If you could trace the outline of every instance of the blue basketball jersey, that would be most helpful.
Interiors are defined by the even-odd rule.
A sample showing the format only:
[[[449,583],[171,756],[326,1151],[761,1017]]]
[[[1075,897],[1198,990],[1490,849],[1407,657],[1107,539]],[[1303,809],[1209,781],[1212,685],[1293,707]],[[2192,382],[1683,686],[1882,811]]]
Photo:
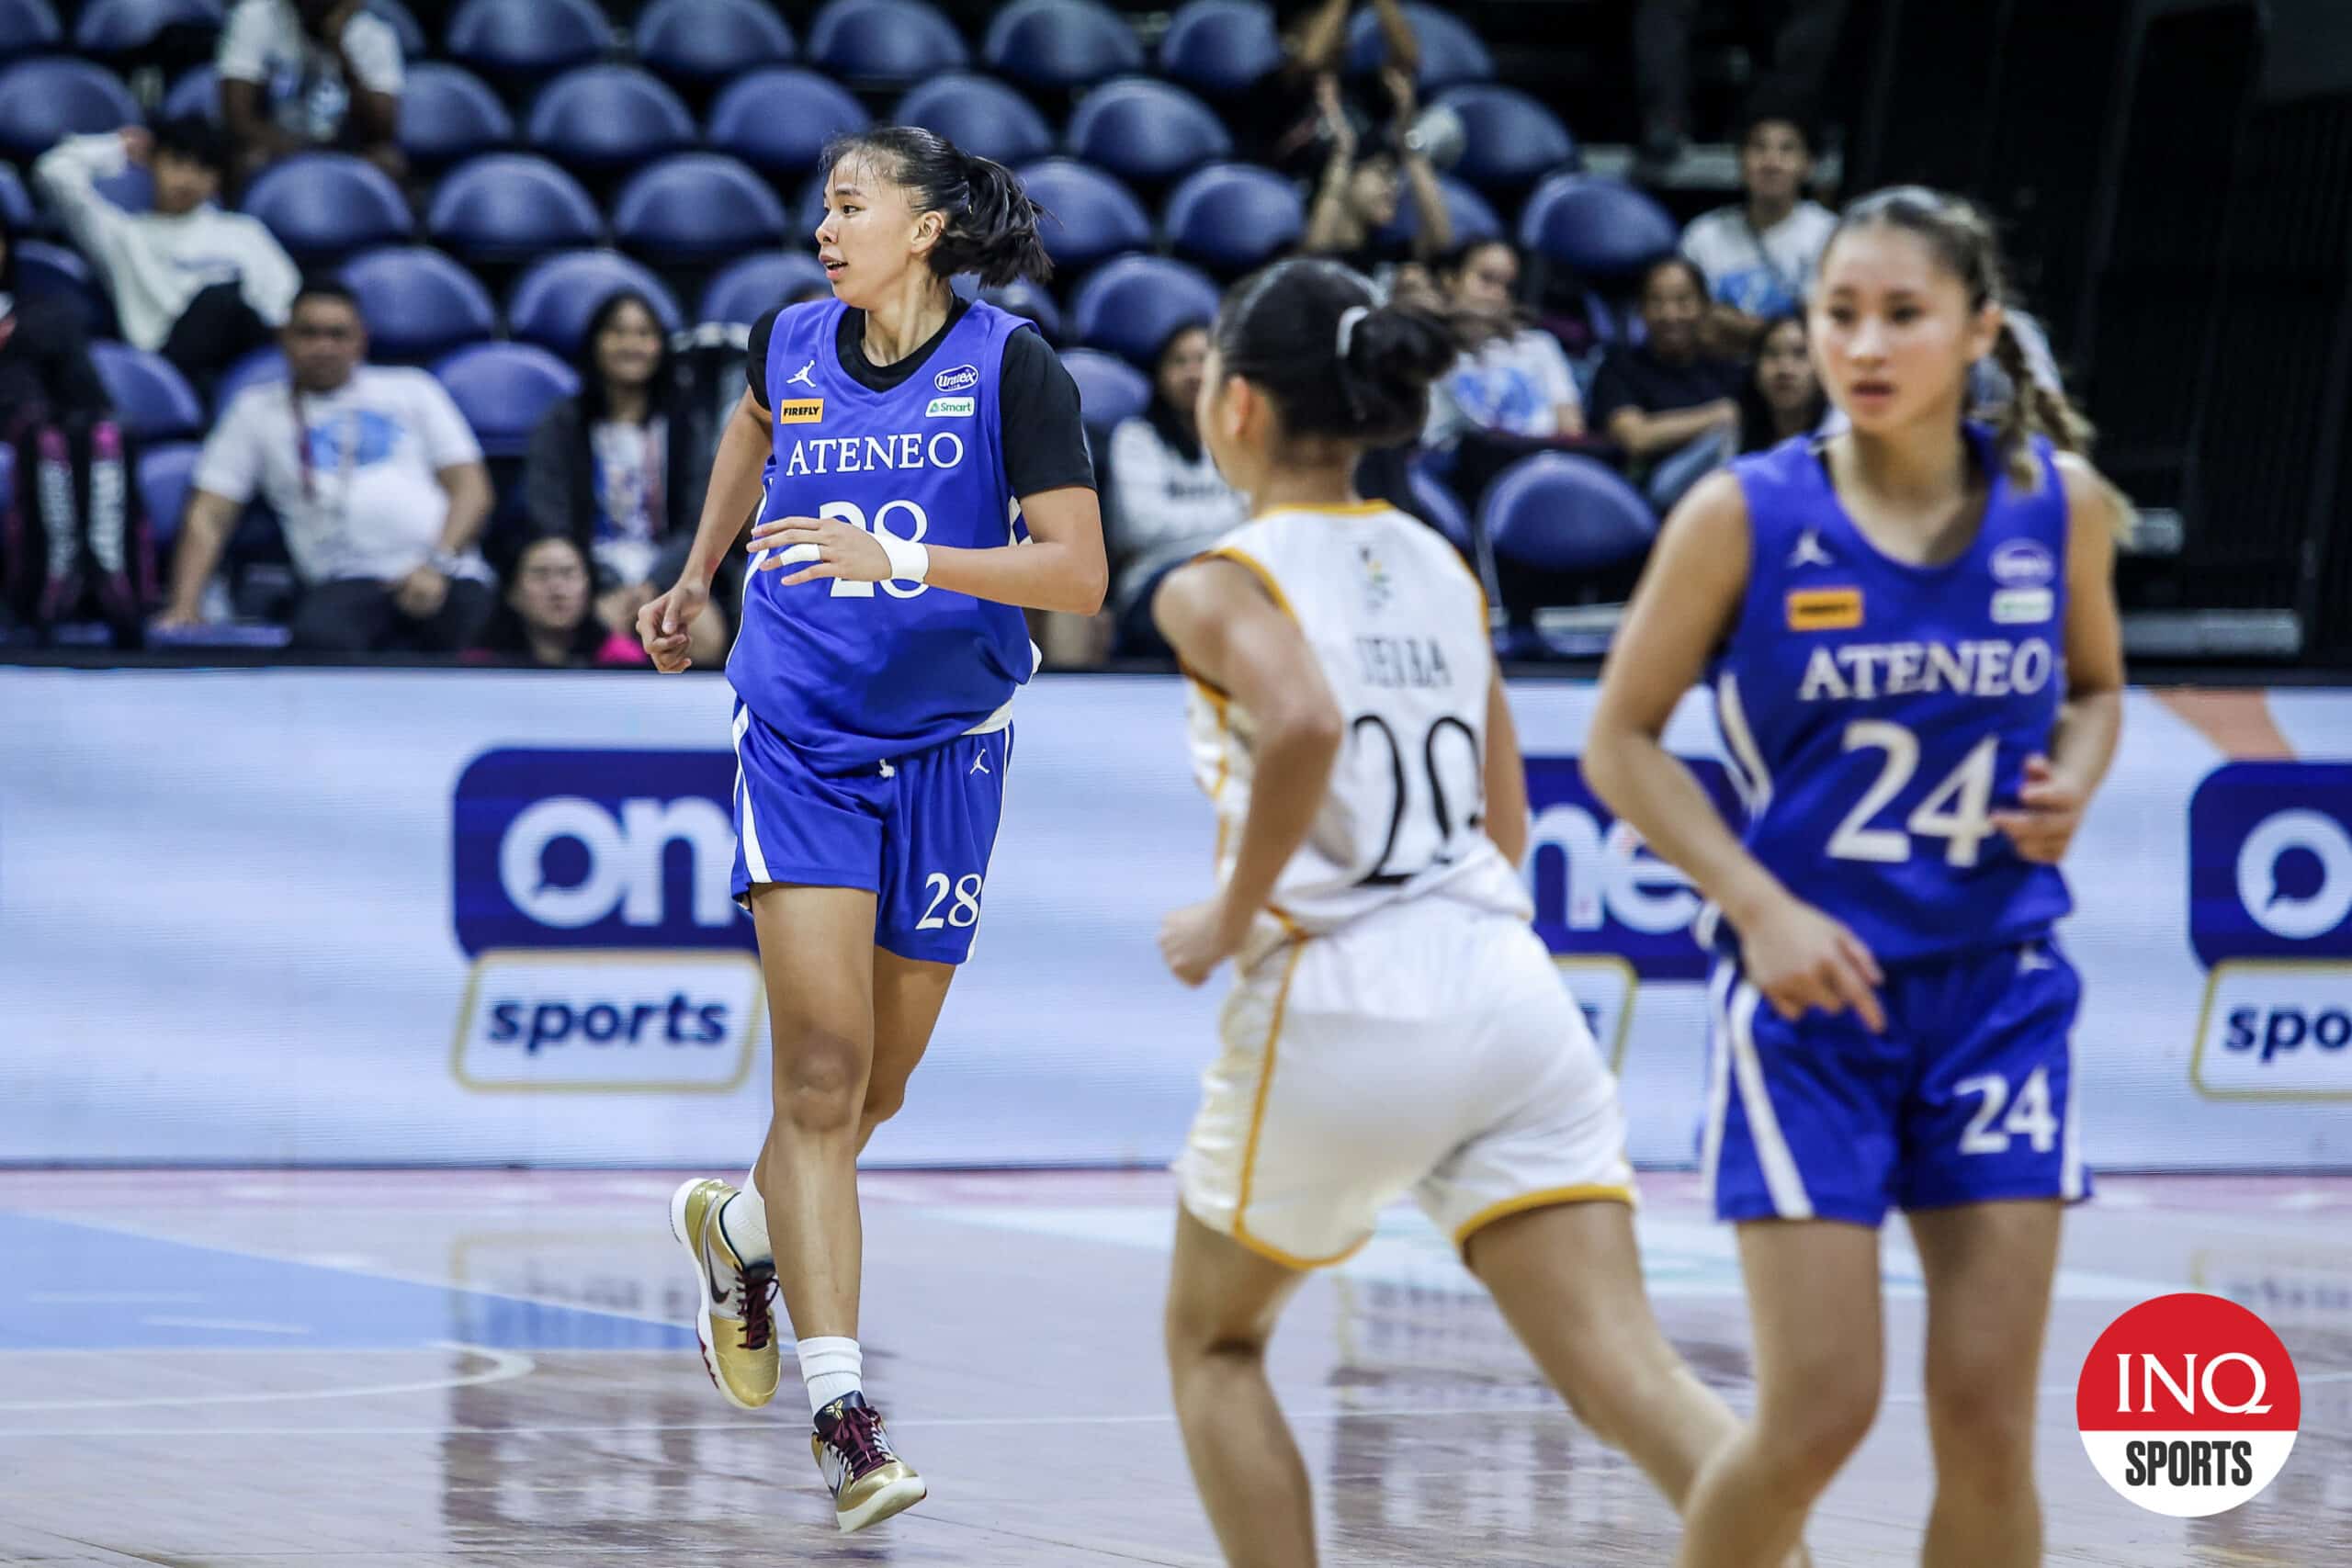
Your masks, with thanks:
[[[1809,437],[1735,462],[1748,512],[1752,544],[1748,586],[1738,622],[1712,672],[1719,725],[1748,810],[1746,846],[1794,893],[1849,925],[1882,961],[1895,962],[2025,939],[2044,931],[2072,907],[2061,873],[2023,860],[1987,814],[2016,805],[2026,758],[2047,751],[2064,694],[2067,501],[2047,442],[2034,439],[2039,488],[2021,493],[2002,469],[1989,431],[1971,424],[1968,437],[1995,478],[1976,539],[1953,561],[1931,568],[1901,563],[1877,551],[1848,515]]]
[[[1009,492],[997,405],[1006,338],[1030,322],[980,301],[973,304],[911,377],[888,392],[857,382],[839,363],[836,336],[844,306],[827,299],[786,309],[776,319],[765,370],[775,424],[761,521],[794,515],[833,518],[910,541],[963,547],[999,547],[1014,540],[1016,503]],[[823,580],[781,588],[793,569],[748,574],[739,636],[727,667],[730,682],[751,710],[791,742],[820,772],[843,772],[925,750],[989,723],[1035,669],[1022,610],[916,582]]]

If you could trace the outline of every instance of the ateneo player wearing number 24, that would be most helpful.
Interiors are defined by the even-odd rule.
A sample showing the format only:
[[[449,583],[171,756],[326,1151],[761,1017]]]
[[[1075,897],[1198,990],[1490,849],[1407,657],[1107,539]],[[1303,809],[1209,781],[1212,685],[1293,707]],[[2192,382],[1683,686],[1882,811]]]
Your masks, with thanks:
[[[2121,498],[2077,453],[2088,434],[2061,393],[2036,385],[2004,314],[2003,268],[1990,225],[1962,201],[1907,186],[1868,197],[1846,210],[1824,254],[1808,311],[1819,378],[1850,423],[1839,435],[1794,439],[1702,481],[1668,521],[1607,661],[1584,767],[1594,789],[1711,900],[1713,1063],[1700,1160],[1718,1216],[1736,1224],[1755,1325],[1758,1403],[1753,1427],[1707,1465],[1689,1506],[1681,1568],[1752,1565],[1785,1545],[1874,1418],[1883,1374],[1879,1228],[1890,1208],[1906,1213],[1928,1292],[1925,1385],[1938,1487],[1922,1560],[1986,1568],[2037,1565],[2042,1532],[2031,1467],[2036,1382],[2064,1203],[2086,1197],[2071,1049],[2081,985],[2052,931],[2071,903],[2058,863],[2114,753],[2123,674],[2111,566]],[[1659,736],[1680,696],[1703,674],[1747,812],[1738,837]],[[2014,398],[1996,412],[1964,406],[1971,366],[1989,355],[2008,373]]]
[[[1035,204],[1009,171],[916,128],[889,128],[843,139],[826,150],[826,210],[815,240],[835,298],[780,309],[754,329],[745,392],[723,435],[693,553],[681,582],[641,612],[639,632],[662,670],[686,668],[685,632],[707,602],[713,571],[757,506],[740,632],[729,662],[737,759],[735,892],[754,920],[772,1027],[774,1112],[764,1147],[742,1190],[711,1178],[685,1182],[672,1198],[671,1225],[695,1275],[706,1370],[725,1398],[748,1409],[772,1399],[781,1372],[768,1292],[781,1290],[815,1424],[811,1442],[843,1532],[864,1529],[922,1499],[924,1483],[894,1451],[865,1390],[857,1330],[863,1252],[854,1163],[867,1138],[899,1109],[979,919],[1012,750],[1012,701],[1037,666],[1022,606],[1091,615],[1100,607],[1107,576],[1096,493],[1074,383],[1027,321],[954,294],[947,280],[972,272],[991,285],[1048,275]]]

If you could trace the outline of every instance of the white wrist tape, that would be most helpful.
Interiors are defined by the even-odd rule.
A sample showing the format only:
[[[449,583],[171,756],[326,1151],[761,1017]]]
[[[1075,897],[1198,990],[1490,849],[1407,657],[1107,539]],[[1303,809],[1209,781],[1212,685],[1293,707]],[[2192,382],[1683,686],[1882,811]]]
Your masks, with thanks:
[[[873,536],[881,546],[888,558],[892,580],[920,581],[926,580],[929,565],[928,547],[921,543],[901,539],[877,527]]]

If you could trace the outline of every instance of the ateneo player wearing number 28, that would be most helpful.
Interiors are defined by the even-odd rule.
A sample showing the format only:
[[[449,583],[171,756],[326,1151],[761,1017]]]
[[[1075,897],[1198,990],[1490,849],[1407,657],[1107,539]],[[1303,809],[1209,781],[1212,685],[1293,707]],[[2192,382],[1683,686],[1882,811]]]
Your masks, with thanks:
[[[1912,186],[1870,196],[1848,209],[1826,246],[1808,309],[1819,379],[1850,422],[1842,434],[1794,439],[1702,481],[1668,521],[1606,665],[1584,768],[1598,794],[1707,896],[1718,959],[1710,990],[1713,1053],[1701,1164],[1719,1217],[1736,1224],[1755,1325],[1755,1425],[1706,1467],[1688,1508],[1682,1568],[1747,1568],[1785,1547],[1876,1415],[1883,1362],[1879,1228],[1891,1208],[1906,1213],[1928,1292],[1925,1384],[1938,1487],[1921,1561],[1975,1568],[2025,1568],[2041,1561],[2041,1520],[2031,1470],[2035,1394],[2064,1204],[2086,1196],[2071,1045],[2081,985],[2052,931],[2071,900],[2058,865],[2118,740],[2122,669],[2111,562],[2121,498],[2077,453],[2087,433],[2062,395],[2036,386],[2003,312],[2002,265],[1990,226],[1964,202]],[[1659,736],[1678,700],[1704,675],[1747,813],[1737,837]],[[1996,412],[1965,407],[1971,366],[1989,355],[2007,372],[2015,400]]]
[[[1021,606],[1092,615],[1108,575],[1075,384],[1027,321],[954,294],[947,280],[969,272],[994,285],[1048,273],[1033,203],[1009,171],[916,128],[890,128],[845,139],[827,150],[826,210],[815,240],[835,298],[781,309],[753,331],[747,389],[723,435],[689,566],[678,584],[641,612],[639,629],[659,667],[677,671],[716,567],[757,506],[740,633],[729,661],[737,773],[735,891],[754,919],[772,1030],[774,1117],[746,1187],[693,1179],[673,1194],[670,1218],[701,1293],[698,1329],[711,1381],[732,1404],[752,1409],[774,1397],[781,1371],[768,1292],[781,1289],[814,1419],[813,1448],[845,1533],[890,1517],[925,1495],[865,1396],[857,1329],[863,1251],[854,1160],[874,1130],[898,1110],[979,920],[1012,750],[1012,700],[1038,662]]]

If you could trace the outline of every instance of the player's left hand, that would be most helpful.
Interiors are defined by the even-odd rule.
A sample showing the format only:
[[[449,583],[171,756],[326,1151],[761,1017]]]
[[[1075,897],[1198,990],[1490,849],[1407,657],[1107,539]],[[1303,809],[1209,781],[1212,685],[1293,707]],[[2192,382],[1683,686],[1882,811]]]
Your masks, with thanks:
[[[798,567],[777,586],[787,587],[821,578],[876,582],[891,579],[891,561],[880,544],[864,530],[838,519],[793,516],[769,520],[755,525],[748,544],[755,558],[754,570],[772,571]]]
[[[2041,863],[2056,863],[2064,855],[2080,824],[2089,792],[2057,773],[2047,757],[2036,754],[2026,759],[2018,808],[1993,812],[1989,818],[1994,826],[2008,836],[2024,860]]]
[[[1159,937],[1160,951],[1172,974],[1185,986],[1197,988],[1224,960],[1238,949],[1244,931],[1232,931],[1222,896],[1171,911],[1163,920]]]

